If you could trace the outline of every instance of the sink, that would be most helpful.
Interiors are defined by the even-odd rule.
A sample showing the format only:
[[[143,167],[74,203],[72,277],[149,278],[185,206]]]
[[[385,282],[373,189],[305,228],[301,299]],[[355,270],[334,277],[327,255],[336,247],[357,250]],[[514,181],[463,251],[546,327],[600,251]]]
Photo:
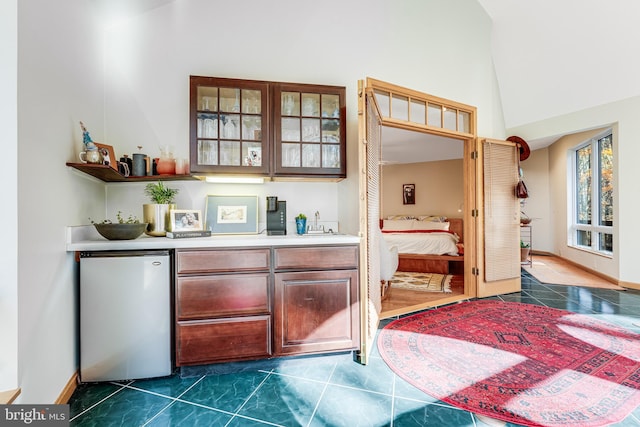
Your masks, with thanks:
[[[342,233],[338,233],[331,231],[308,231],[307,233],[297,236],[303,237],[308,236],[306,237],[326,236],[335,236],[342,235]]]
[[[315,235],[331,234],[334,232],[328,232],[330,231],[325,232],[324,230],[306,230],[308,231],[304,234]]]

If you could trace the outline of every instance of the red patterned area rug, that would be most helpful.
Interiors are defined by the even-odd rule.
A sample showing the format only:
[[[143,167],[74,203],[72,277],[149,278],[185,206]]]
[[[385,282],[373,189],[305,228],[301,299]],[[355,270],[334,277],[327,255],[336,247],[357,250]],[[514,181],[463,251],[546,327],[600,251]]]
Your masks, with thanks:
[[[379,333],[378,346],[383,359],[401,377],[426,393],[450,404],[478,414],[518,424],[532,426],[574,426],[587,427],[602,426],[621,421],[640,404],[640,335],[617,326],[588,316],[536,305],[488,300],[455,304],[392,321]]]

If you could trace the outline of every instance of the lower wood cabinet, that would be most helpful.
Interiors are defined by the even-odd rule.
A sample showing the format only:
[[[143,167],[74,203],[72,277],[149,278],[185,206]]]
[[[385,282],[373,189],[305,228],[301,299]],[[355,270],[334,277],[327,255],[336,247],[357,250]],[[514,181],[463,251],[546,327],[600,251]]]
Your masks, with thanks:
[[[280,355],[356,349],[359,344],[358,270],[338,270],[334,271],[275,273],[275,302],[274,306],[275,338],[275,354]]]
[[[340,246],[318,246],[237,249],[184,249],[176,251],[175,306],[176,328],[176,365],[179,366],[267,358],[277,356],[350,350],[359,348],[359,277],[358,268],[359,250],[357,245]]]

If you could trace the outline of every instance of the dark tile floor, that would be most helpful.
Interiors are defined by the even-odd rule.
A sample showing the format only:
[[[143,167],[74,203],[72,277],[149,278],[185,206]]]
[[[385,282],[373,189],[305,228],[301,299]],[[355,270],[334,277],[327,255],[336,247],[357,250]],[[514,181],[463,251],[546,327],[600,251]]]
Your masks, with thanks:
[[[353,361],[350,354],[277,361],[270,366],[227,373],[198,372],[198,367],[166,378],[80,385],[70,400],[71,426],[301,426],[397,426],[435,426],[440,427],[506,425],[492,420],[484,422],[476,415],[441,402],[416,389],[394,374],[374,350],[368,365],[363,366]],[[493,298],[504,300],[548,306],[592,315],[640,333],[640,291],[621,291],[542,284],[523,271],[521,292]],[[640,407],[617,426],[640,427]],[[392,319],[382,321],[382,327]]]

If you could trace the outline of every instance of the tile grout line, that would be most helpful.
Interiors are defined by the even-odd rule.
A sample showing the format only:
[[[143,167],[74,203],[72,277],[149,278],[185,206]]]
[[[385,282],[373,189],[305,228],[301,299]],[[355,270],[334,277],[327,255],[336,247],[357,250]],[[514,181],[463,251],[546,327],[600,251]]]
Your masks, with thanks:
[[[324,396],[329,385],[329,383],[336,369],[337,365],[337,362],[333,367],[331,373],[328,378],[324,383],[324,387],[321,393],[307,424],[307,427],[309,427],[314,418],[316,414],[321,401]]]
[[[120,388],[92,405],[88,408],[82,411],[69,420],[71,422],[93,409],[97,406],[116,394],[120,392],[124,389],[126,388],[126,384],[117,384]],[[116,383],[110,382],[110,384],[116,385]]]
[[[274,370],[270,370],[265,377],[255,389],[249,395],[235,412],[229,421],[225,425],[225,427],[229,426],[232,421],[237,417],[246,418],[238,413],[241,411],[247,403],[257,392],[272,375]],[[254,419],[254,420],[261,421],[261,420]]]
[[[131,389],[149,393],[157,396],[164,397],[171,399],[170,403],[164,407],[152,417],[143,424],[143,427],[147,425],[155,419],[166,410],[173,405],[178,401],[181,401],[180,398],[182,396],[186,393],[197,384],[201,382],[205,377],[204,375],[196,381],[190,386],[185,389],[184,391],[174,398],[157,393],[131,386]]]
[[[395,396],[396,383],[397,377],[397,375],[394,371],[393,375],[391,399],[391,403],[390,422],[390,427],[394,427],[395,419]]]

